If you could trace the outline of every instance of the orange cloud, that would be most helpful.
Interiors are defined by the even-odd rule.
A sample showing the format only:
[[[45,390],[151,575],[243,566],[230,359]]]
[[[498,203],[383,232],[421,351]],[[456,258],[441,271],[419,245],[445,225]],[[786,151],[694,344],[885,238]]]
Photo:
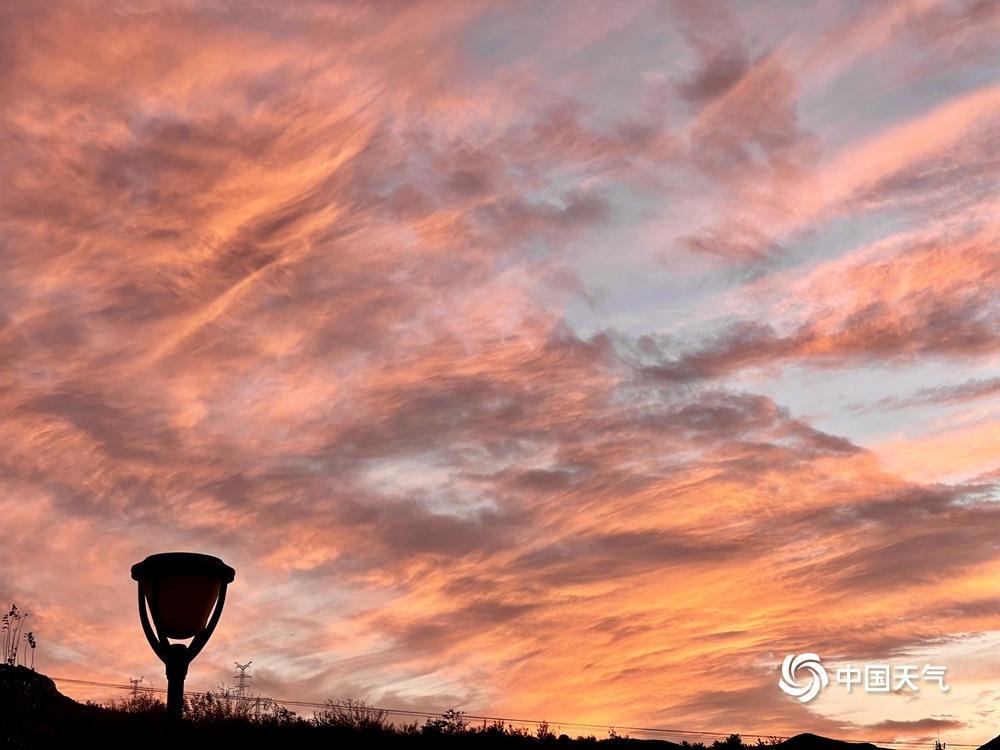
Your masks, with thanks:
[[[49,8],[9,3],[0,22],[0,159],[6,179],[0,189],[0,518],[0,594],[34,612],[43,672],[112,681],[161,670],[139,635],[129,566],[150,552],[187,548],[220,554],[238,573],[219,631],[192,671],[191,687],[213,687],[234,658],[255,660],[261,687],[283,697],[322,699],[343,693],[420,708],[455,707],[563,719],[777,732],[805,729],[859,737],[927,730],[927,720],[863,712],[826,715],[786,698],[773,685],[780,656],[808,646],[832,658],[881,659],[961,646],[969,633],[997,628],[995,518],[990,361],[997,353],[995,204],[988,191],[996,89],[949,87],[938,101],[856,125],[833,145],[804,123],[810,88],[836,83],[895,39],[883,28],[843,49],[816,25],[787,40],[768,14],[629,7],[612,17],[473,4],[341,7],[304,2],[258,10],[145,4],[127,13],[90,14],[71,3]],[[892,410],[983,408],[962,427],[920,428],[897,441],[830,433],[740,375],[794,368],[851,371],[870,365],[930,366],[978,366],[968,377],[908,382]],[[747,280],[720,266],[691,268],[690,319],[710,322],[693,333],[659,325],[642,306],[657,280],[649,258],[678,259],[680,245],[745,261],[764,275]],[[963,47],[951,16],[920,6],[924,28],[962,71],[978,64],[978,36]],[[598,318],[622,277],[636,330],[583,330],[574,311],[584,305]],[[889,207],[901,223],[843,253],[833,219],[866,220]],[[669,247],[625,248],[619,232],[670,205]],[[774,246],[811,231],[830,243],[825,258],[782,255]],[[988,729],[966,701],[951,729],[977,737]],[[823,38],[812,67],[800,68],[802,38]]]

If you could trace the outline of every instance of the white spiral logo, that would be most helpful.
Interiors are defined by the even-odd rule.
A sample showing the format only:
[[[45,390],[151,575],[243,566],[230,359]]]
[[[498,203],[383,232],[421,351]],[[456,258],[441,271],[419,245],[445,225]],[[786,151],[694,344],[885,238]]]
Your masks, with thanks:
[[[816,697],[822,688],[826,688],[829,683],[829,677],[817,654],[813,653],[804,653],[797,656],[789,654],[785,657],[782,666],[779,687],[783,692],[796,698],[803,703],[807,703]],[[808,670],[810,674],[808,683],[800,684],[796,679],[796,673],[801,668]]]

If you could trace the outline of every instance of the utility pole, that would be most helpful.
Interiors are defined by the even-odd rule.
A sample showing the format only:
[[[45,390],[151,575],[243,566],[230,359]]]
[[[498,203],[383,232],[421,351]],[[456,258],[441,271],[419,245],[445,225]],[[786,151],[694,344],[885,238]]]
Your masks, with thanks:
[[[144,677],[140,676],[139,678],[130,678],[129,681],[132,686],[131,690],[131,694],[133,698],[137,697],[139,689],[139,684],[143,682]]]

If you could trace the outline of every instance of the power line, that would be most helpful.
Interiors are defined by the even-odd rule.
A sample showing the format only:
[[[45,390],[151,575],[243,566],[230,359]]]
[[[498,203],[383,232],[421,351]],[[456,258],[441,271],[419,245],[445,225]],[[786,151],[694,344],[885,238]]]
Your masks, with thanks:
[[[732,733],[718,732],[703,730],[686,730],[670,728],[628,726],[611,723],[602,724],[536,719],[524,719],[495,716],[462,713],[465,720],[486,721],[535,726],[545,723],[551,726],[590,729],[607,729],[682,737],[687,736],[695,737],[728,738]],[[127,685],[70,678],[50,677],[55,682],[127,690],[135,689],[147,693],[167,693],[166,689],[147,687],[135,688],[131,685]],[[353,708],[349,705],[332,702],[318,702],[271,698],[272,702],[288,707],[309,708]],[[371,706],[371,710],[382,711],[390,715],[424,718],[439,718],[441,713]],[[927,742],[916,741],[857,740],[851,742],[899,746],[927,747]],[[773,737],[786,740],[793,735],[768,732],[737,732],[743,737]],[[980,748],[975,744],[948,743],[951,748]],[[187,695],[205,696],[206,692],[186,691]]]

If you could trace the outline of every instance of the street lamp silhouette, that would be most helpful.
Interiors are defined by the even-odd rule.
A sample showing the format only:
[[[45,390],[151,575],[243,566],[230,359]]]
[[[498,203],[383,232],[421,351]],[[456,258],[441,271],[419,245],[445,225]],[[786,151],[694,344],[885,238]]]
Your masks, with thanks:
[[[131,567],[131,577],[138,582],[138,603],[140,620],[146,637],[155,653],[165,664],[168,684],[167,716],[172,722],[180,719],[183,706],[183,685],[190,663],[204,647],[218,623],[225,601],[227,586],[234,580],[235,570],[216,557],[194,553],[173,552],[152,555]],[[191,638],[189,644],[171,643],[169,639],[184,640]]]

